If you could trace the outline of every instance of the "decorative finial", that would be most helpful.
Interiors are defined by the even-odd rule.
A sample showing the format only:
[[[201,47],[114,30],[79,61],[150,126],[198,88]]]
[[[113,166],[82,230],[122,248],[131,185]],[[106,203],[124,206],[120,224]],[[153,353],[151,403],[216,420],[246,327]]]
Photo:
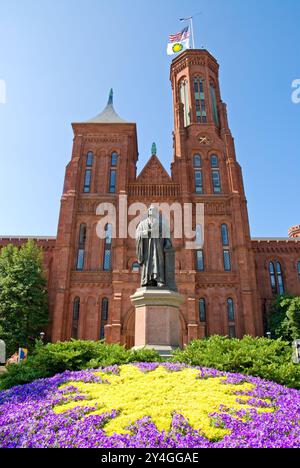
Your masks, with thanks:
[[[113,105],[113,89],[111,88],[110,90],[108,102],[108,105]]]
[[[157,147],[155,141],[152,145],[151,152],[152,155],[156,155],[157,153]]]

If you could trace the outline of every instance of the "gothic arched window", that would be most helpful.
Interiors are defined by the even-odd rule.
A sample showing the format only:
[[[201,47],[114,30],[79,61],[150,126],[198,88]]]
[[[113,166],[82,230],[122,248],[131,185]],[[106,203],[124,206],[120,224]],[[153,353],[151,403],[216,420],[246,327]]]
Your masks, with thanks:
[[[189,98],[188,85],[188,81],[183,79],[180,83],[180,100],[184,107],[184,126],[186,127],[190,125],[190,111]]]
[[[211,159],[210,157],[211,163],[211,168],[219,168],[219,159],[217,155],[211,155]]]
[[[135,262],[132,264],[132,272],[138,272],[140,271],[140,267],[139,263]]]
[[[235,322],[234,303],[232,298],[228,298],[227,301],[227,307],[228,321],[230,322]]]
[[[223,250],[223,257],[224,269],[226,272],[230,272],[231,270],[231,260],[230,251],[228,250]]]
[[[195,77],[194,80],[194,92],[196,111],[196,119],[197,123],[207,123],[207,116],[205,98],[204,79],[200,77]]]
[[[269,270],[270,278],[272,293],[275,294],[277,293],[277,290],[276,277],[274,264],[275,263],[271,262],[269,264]]]
[[[300,281],[300,261],[298,261],[297,267],[298,277]]]
[[[80,304],[80,298],[78,297],[74,299],[73,306],[72,328],[72,332],[71,335],[73,339],[78,339],[78,328],[79,324]]]
[[[194,154],[193,161],[193,167],[196,168],[201,168],[202,166],[202,161],[201,156],[200,154],[196,154],[195,156]]]
[[[118,158],[119,156],[117,152],[113,152],[111,156],[111,167],[116,167],[118,163]]]
[[[276,264],[277,278],[278,288],[278,292],[280,295],[284,295],[285,292],[283,278],[282,270],[280,262],[277,261]]]
[[[90,169],[88,169],[85,171],[84,184],[84,193],[90,193],[91,187],[91,181],[92,173]]]
[[[204,271],[205,268],[204,263],[204,251],[201,249],[196,251],[196,270],[199,271]]]
[[[204,298],[201,298],[199,301],[199,319],[200,323],[206,323],[207,320],[206,315],[206,302]]]
[[[101,317],[100,332],[100,340],[103,340],[105,337],[105,325],[106,325],[108,320],[109,302],[107,298],[103,298],[101,304]]]
[[[105,271],[110,271],[111,269],[111,256],[112,236],[112,226],[108,223],[105,228],[105,232],[104,249],[103,269]]]
[[[78,249],[77,256],[77,263],[76,268],[79,272],[80,271],[84,269],[85,250],[86,238],[86,233],[87,229],[85,224],[81,224],[80,226],[79,233]]]
[[[269,270],[271,285],[271,287],[273,295],[279,294],[280,295],[284,295],[285,293],[284,283],[283,278],[283,274],[281,264],[278,260],[277,262],[276,260],[275,265],[273,261],[269,263]]]
[[[229,337],[232,338],[236,338],[235,316],[235,313],[234,302],[232,298],[228,298],[227,301],[227,316],[229,327],[228,325],[229,333]]]
[[[89,151],[87,154],[86,159],[86,165],[87,167],[91,167],[93,166],[93,162],[94,156],[93,152]]]
[[[227,246],[229,246],[229,239],[228,228],[226,224],[222,224],[221,229],[222,245],[226,247]]]
[[[211,170],[212,179],[213,193],[216,194],[220,194],[221,192],[221,180],[219,166],[219,159],[217,155],[211,155],[210,162],[211,160],[211,166],[212,172]]]

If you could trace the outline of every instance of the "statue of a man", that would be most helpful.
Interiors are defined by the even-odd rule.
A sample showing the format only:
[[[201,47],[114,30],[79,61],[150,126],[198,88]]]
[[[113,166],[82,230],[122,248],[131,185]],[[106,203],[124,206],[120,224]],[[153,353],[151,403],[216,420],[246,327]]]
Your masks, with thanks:
[[[166,286],[165,261],[165,251],[172,248],[172,244],[168,230],[164,224],[157,207],[151,205],[148,210],[148,215],[147,219],[141,221],[137,228],[136,241],[137,256],[138,262],[142,267],[141,280],[141,286],[144,287],[149,286],[162,288]]]

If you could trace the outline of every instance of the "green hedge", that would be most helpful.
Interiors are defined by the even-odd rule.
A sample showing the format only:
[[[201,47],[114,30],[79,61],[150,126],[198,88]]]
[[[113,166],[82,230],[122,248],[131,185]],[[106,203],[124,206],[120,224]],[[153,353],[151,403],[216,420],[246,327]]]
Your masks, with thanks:
[[[183,350],[174,351],[172,359],[173,361],[186,363],[190,365],[194,365],[213,368],[223,371],[246,374],[259,377],[279,383],[288,387],[300,389],[300,365],[293,364],[292,359],[292,349],[290,344],[281,340],[272,340],[264,338],[253,338],[247,335],[241,340],[218,336],[214,336],[204,340],[196,340],[192,342]]]
[[[11,365],[7,367],[7,372],[0,376],[0,389],[6,389],[16,385],[27,383],[39,378],[49,377],[66,370],[70,370],[74,371],[84,369],[95,368],[117,364],[125,364],[131,362],[158,362],[162,359],[156,351],[147,349],[135,350],[126,350],[123,346],[117,345],[109,345],[102,342],[84,341],[80,341],[60,342],[55,344],[37,345],[34,354],[24,363]]]
[[[291,346],[280,339],[276,340],[271,340],[264,338],[245,337],[241,340],[215,336],[205,340],[197,340],[192,342],[183,350],[174,351],[172,361],[213,368],[229,372],[234,372],[256,376],[282,384],[292,388],[300,388],[300,365],[293,364],[291,358]],[[39,378],[49,377],[67,370],[78,370],[134,362],[160,362],[161,358],[156,351],[144,349],[138,351],[128,350],[119,345],[109,345],[102,342],[82,341],[73,341],[61,343],[42,345],[38,344],[26,363],[8,366],[8,372],[0,376],[0,389],[10,388],[15,385],[27,383]]]

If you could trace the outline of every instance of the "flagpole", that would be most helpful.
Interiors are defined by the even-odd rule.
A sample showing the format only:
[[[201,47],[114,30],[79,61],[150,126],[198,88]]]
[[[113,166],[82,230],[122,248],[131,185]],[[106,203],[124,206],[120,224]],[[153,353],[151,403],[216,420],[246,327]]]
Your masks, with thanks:
[[[190,25],[192,38],[192,48],[195,49],[195,39],[194,35],[193,20],[193,16],[186,18],[182,18],[180,19],[181,23],[183,21],[190,21]]]
[[[195,49],[195,41],[194,34],[193,21],[193,17],[190,17],[191,31],[192,35],[192,39],[193,49]]]

